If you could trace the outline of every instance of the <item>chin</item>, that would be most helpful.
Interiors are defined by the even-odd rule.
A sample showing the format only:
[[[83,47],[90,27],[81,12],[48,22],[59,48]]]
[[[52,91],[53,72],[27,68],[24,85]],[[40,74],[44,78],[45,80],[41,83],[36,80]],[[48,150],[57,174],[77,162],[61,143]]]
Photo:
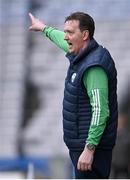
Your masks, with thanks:
[[[70,49],[69,50],[70,53],[74,53],[74,50]]]
[[[79,54],[74,50],[72,49],[69,49],[69,53]]]

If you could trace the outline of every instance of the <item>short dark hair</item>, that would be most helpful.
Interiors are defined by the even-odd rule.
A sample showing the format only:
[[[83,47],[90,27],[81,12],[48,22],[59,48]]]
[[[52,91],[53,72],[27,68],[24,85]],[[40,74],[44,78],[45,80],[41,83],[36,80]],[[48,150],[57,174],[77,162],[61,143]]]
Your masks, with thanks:
[[[95,23],[92,17],[89,15],[83,12],[75,12],[71,14],[65,18],[65,22],[71,20],[78,20],[79,22],[79,27],[81,31],[88,30],[89,32],[90,39],[92,39],[94,34],[95,28]]]

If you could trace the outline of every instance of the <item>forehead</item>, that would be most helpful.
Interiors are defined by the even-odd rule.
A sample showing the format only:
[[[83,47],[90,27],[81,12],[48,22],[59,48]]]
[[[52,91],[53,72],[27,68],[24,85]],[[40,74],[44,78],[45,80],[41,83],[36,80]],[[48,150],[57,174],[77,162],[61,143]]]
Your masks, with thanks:
[[[64,30],[72,29],[75,28],[73,29],[79,28],[79,21],[77,20],[69,20],[65,22],[64,25]]]

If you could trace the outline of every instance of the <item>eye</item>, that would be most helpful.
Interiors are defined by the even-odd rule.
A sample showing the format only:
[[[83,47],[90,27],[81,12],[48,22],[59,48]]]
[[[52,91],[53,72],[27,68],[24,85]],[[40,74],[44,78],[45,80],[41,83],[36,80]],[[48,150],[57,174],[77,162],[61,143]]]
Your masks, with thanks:
[[[70,35],[74,34],[74,32],[69,32]]]

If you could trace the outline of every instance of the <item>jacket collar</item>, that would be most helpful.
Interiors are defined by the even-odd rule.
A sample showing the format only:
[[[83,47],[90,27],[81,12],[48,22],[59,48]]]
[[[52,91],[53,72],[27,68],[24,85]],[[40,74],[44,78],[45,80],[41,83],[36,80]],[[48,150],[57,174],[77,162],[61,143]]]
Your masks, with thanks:
[[[86,56],[92,51],[98,47],[100,45],[94,40],[96,39],[92,39],[89,43],[88,45],[85,49],[81,50],[81,52],[80,53],[76,55],[73,53],[67,53],[66,56],[69,60],[71,64],[72,63],[76,63],[82,59]]]

